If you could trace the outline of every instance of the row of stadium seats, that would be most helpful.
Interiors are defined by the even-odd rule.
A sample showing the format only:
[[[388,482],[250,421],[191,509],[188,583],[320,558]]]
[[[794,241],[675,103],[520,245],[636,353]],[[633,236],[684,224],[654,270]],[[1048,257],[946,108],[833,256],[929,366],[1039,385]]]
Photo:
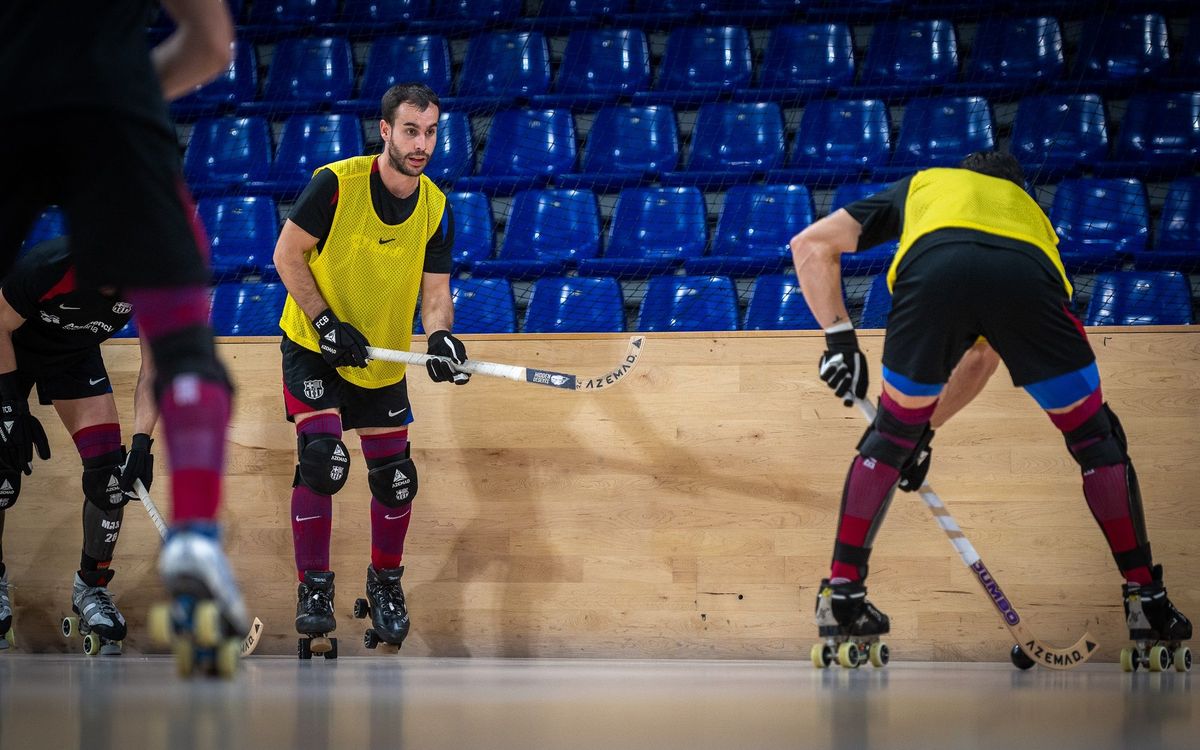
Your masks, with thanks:
[[[814,220],[815,210],[811,192],[802,185],[733,186],[724,194],[722,209],[710,242],[706,201],[697,187],[627,188],[618,197],[602,244],[601,219],[595,195],[587,190],[537,190],[520,192],[513,201],[502,244],[496,253],[495,216],[489,199],[481,193],[454,192],[447,195],[456,217],[455,267],[474,276],[525,279],[561,274],[571,267],[581,275],[644,278],[682,267],[689,274],[719,274],[742,277],[777,271],[789,266],[788,240]],[[1192,270],[1200,265],[1200,177],[1179,178],[1169,186],[1152,250],[1150,240],[1150,213],[1145,187],[1134,179],[1070,179],[1058,184],[1048,214],[1060,238],[1060,252],[1070,273],[1116,270],[1131,261],[1138,270]],[[245,195],[202,198],[197,211],[211,238],[213,271],[217,279],[274,274],[271,259],[280,224],[276,203],[268,196]],[[842,257],[845,275],[873,274],[886,266],[895,250],[895,243]],[[841,185],[831,199],[833,210],[887,187],[877,182]],[[51,210],[35,227],[28,244],[65,233],[60,213]]]
[[[647,332],[676,331],[768,330],[820,329],[808,307],[794,275],[770,274],[757,277],[743,318],[739,313],[737,295],[732,279],[722,276],[658,276],[648,280],[638,313],[635,330]],[[615,332],[626,331],[626,312],[620,283],[614,277],[545,277],[533,284],[520,330],[540,333]],[[1190,290],[1186,276],[1177,272],[1113,272],[1098,275],[1084,320],[1085,325],[1176,325],[1192,323]],[[213,295],[213,324],[218,335],[278,335],[278,319],[287,293],[281,283],[247,283],[218,284]],[[457,333],[504,333],[517,331],[517,310],[511,285],[502,279],[454,279],[452,283]],[[883,273],[870,285],[858,323],[861,328],[884,328],[892,304]]]
[[[1167,21],[1160,13],[1100,17],[1087,22],[1069,77],[1060,23],[1054,17],[994,18],[981,23],[960,80],[960,54],[954,24],[946,20],[888,20],[874,24],[865,58],[857,71],[852,27],[842,23],[780,25],[772,29],[760,65],[755,66],[750,30],[740,25],[672,28],[655,79],[647,34],[639,27],[574,30],[567,39],[557,77],[553,79],[549,39],[540,31],[485,32],[471,38],[454,87],[449,41],[441,35],[405,35],[381,38],[371,43],[361,78],[357,82],[351,42],[347,37],[304,36],[276,42],[260,97],[257,52],[252,44],[242,44],[226,74],[172,108],[182,117],[236,108],[241,114],[278,113],[326,108],[368,116],[377,114],[381,93],[398,81],[423,81],[446,99],[444,108],[470,112],[511,105],[514,98],[538,108],[592,109],[625,97],[636,104],[697,105],[721,98],[749,101],[796,101],[829,95],[897,101],[938,92],[959,95],[1014,96],[1040,88],[1107,93],[1129,91],[1134,85],[1193,88],[1200,71],[1200,31],[1192,30],[1177,65],[1172,64]]]
[[[478,167],[470,118],[462,112],[442,112],[437,150],[426,173],[439,184],[500,196],[544,186],[609,190],[657,181],[664,185],[698,185],[712,188],[761,179],[826,186],[869,178],[885,182],[924,167],[954,165],[969,151],[995,149],[997,138],[991,104],[981,97],[933,97],[908,102],[893,150],[889,107],[881,100],[817,100],[805,107],[789,152],[783,111],[777,103],[711,103],[701,106],[693,129],[686,166],[680,170],[681,144],[674,110],[662,105],[605,107],[596,113],[580,155],[574,114],[565,109],[507,109],[494,113]],[[1200,164],[1200,92],[1138,94],[1130,99],[1111,157],[1105,102],[1097,95],[1034,95],[1020,100],[1008,148],[1026,167],[1032,180],[1043,182],[1085,173],[1158,179],[1192,171]],[[291,195],[306,185],[315,167],[364,152],[363,122],[349,115],[295,114],[284,122],[273,155],[269,122],[265,118],[229,116],[195,122],[185,154],[185,174],[197,194],[252,191]]]

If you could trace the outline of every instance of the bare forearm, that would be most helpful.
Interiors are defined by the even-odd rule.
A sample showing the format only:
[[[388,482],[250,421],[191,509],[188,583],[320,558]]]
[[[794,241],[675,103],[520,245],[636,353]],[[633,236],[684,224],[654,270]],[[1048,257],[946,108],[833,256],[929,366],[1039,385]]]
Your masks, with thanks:
[[[276,267],[282,281],[290,294],[311,321],[330,307],[319,290],[308,264],[303,255],[294,253],[284,255],[275,255]]]
[[[6,373],[15,371],[17,367],[15,352],[12,342],[12,331],[0,329],[0,373]]]
[[[134,410],[133,425],[134,433],[144,433],[148,435],[152,435],[159,414],[157,405],[154,395],[154,372],[153,365],[146,362],[144,353],[143,366],[139,372],[134,395]]]
[[[425,331],[430,332],[441,330],[453,331],[454,314],[451,296],[447,295],[431,295],[422,302],[422,323]]]
[[[166,0],[164,4],[177,26],[173,33],[151,51],[151,58],[165,98],[169,101],[180,97],[211,80],[227,68],[230,63],[234,36],[232,22],[224,0]]]
[[[811,253],[804,257],[794,254],[798,279],[806,301],[811,311],[823,328],[829,328],[836,325],[850,322],[850,316],[842,294],[840,260],[839,256]]]

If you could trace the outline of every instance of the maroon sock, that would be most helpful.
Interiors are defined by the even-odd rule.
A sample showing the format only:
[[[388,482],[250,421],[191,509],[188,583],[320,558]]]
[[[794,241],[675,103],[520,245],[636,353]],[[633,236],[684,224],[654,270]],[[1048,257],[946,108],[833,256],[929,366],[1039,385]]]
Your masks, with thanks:
[[[298,577],[302,582],[305,570],[325,571],[331,569],[329,564],[332,515],[332,499],[330,495],[322,494],[302,484],[297,484],[293,489],[291,504],[293,539],[296,565]],[[335,414],[313,416],[297,425],[297,434],[331,434],[341,439],[342,431],[340,417]]]
[[[395,568],[402,564],[404,545],[411,518],[411,504],[398,508],[386,506],[373,496],[371,500],[371,523],[372,535],[371,552],[372,564],[376,569]],[[383,434],[362,436],[361,441],[364,457],[368,461],[403,455],[408,444],[406,429]]]
[[[165,439],[171,459],[172,523],[176,525],[197,521],[214,522],[221,497],[221,482],[225,459],[225,442],[230,413],[230,392],[227,383],[206,379],[196,374],[183,372],[161,386],[158,401]],[[191,328],[208,325],[209,307],[208,293],[202,286],[129,290],[125,296],[133,304],[140,333],[150,341],[152,347],[158,339]]]
[[[119,450],[121,446],[121,429],[118,423],[104,423],[82,428],[73,434],[72,438],[82,459],[90,459]]]

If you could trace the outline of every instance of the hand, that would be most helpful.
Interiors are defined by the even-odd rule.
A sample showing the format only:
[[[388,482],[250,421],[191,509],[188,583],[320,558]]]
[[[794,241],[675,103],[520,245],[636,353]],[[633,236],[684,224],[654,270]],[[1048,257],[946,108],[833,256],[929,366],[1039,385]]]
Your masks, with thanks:
[[[351,324],[340,321],[328,308],[314,319],[313,324],[318,334],[320,351],[322,356],[331,367],[349,366],[356,367],[366,367],[368,363],[367,347],[369,346],[367,339]]]
[[[138,499],[138,495],[134,487],[134,481],[140,479],[147,492],[151,487],[153,476],[153,456],[151,452],[153,441],[147,433],[136,433],[132,439],[131,448],[127,454],[121,468],[119,482],[120,489],[132,499]]]
[[[855,398],[862,399],[866,396],[868,388],[868,368],[864,356],[859,348],[856,335],[853,328],[825,334],[827,348],[819,361],[820,378],[844,401],[846,407],[852,406]]]
[[[930,445],[935,432],[930,428],[918,443],[917,450],[910,462],[901,469],[898,487],[901,491],[912,492],[919,490],[924,483],[930,467],[932,449]]]
[[[457,385],[466,384],[470,379],[470,373],[460,371],[454,368],[446,359],[450,360],[455,364],[462,364],[468,359],[463,343],[446,330],[438,330],[428,335],[427,354],[445,359],[429,359],[426,364],[429,377],[435,382],[441,382],[450,381]]]
[[[0,464],[12,471],[20,471],[27,475],[31,473],[34,447],[42,460],[48,460],[51,456],[46,434],[39,420],[29,413],[27,397],[21,390],[16,371],[0,374]]]

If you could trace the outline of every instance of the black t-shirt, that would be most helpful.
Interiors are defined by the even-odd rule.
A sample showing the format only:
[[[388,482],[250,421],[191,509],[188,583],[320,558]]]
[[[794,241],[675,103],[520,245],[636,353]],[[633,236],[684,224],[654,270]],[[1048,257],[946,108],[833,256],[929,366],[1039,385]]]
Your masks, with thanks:
[[[0,91],[5,92],[0,118],[59,110],[107,110],[149,119],[168,129],[167,112],[159,83],[150,60],[146,28],[153,0],[105,0],[98,2],[75,0],[6,0],[0,3],[0,28],[6,31],[0,50]]]
[[[26,322],[12,333],[20,370],[43,370],[69,364],[122,329],[131,318],[132,306],[118,297],[104,295],[97,291],[77,287],[67,238],[59,237],[39,244],[18,260],[4,280],[0,291],[9,304]]]
[[[329,168],[318,171],[292,207],[288,218],[306,232],[318,239],[317,252],[322,250],[332,225],[337,204],[339,184],[336,176]],[[370,174],[370,188],[373,207],[380,220],[389,225],[399,225],[411,216],[418,202],[419,188],[406,198],[396,198],[384,185],[377,169]],[[427,273],[451,273],[452,251],[455,239],[453,214],[448,201],[445,206],[440,232],[435,232],[427,243],[423,269]]]

